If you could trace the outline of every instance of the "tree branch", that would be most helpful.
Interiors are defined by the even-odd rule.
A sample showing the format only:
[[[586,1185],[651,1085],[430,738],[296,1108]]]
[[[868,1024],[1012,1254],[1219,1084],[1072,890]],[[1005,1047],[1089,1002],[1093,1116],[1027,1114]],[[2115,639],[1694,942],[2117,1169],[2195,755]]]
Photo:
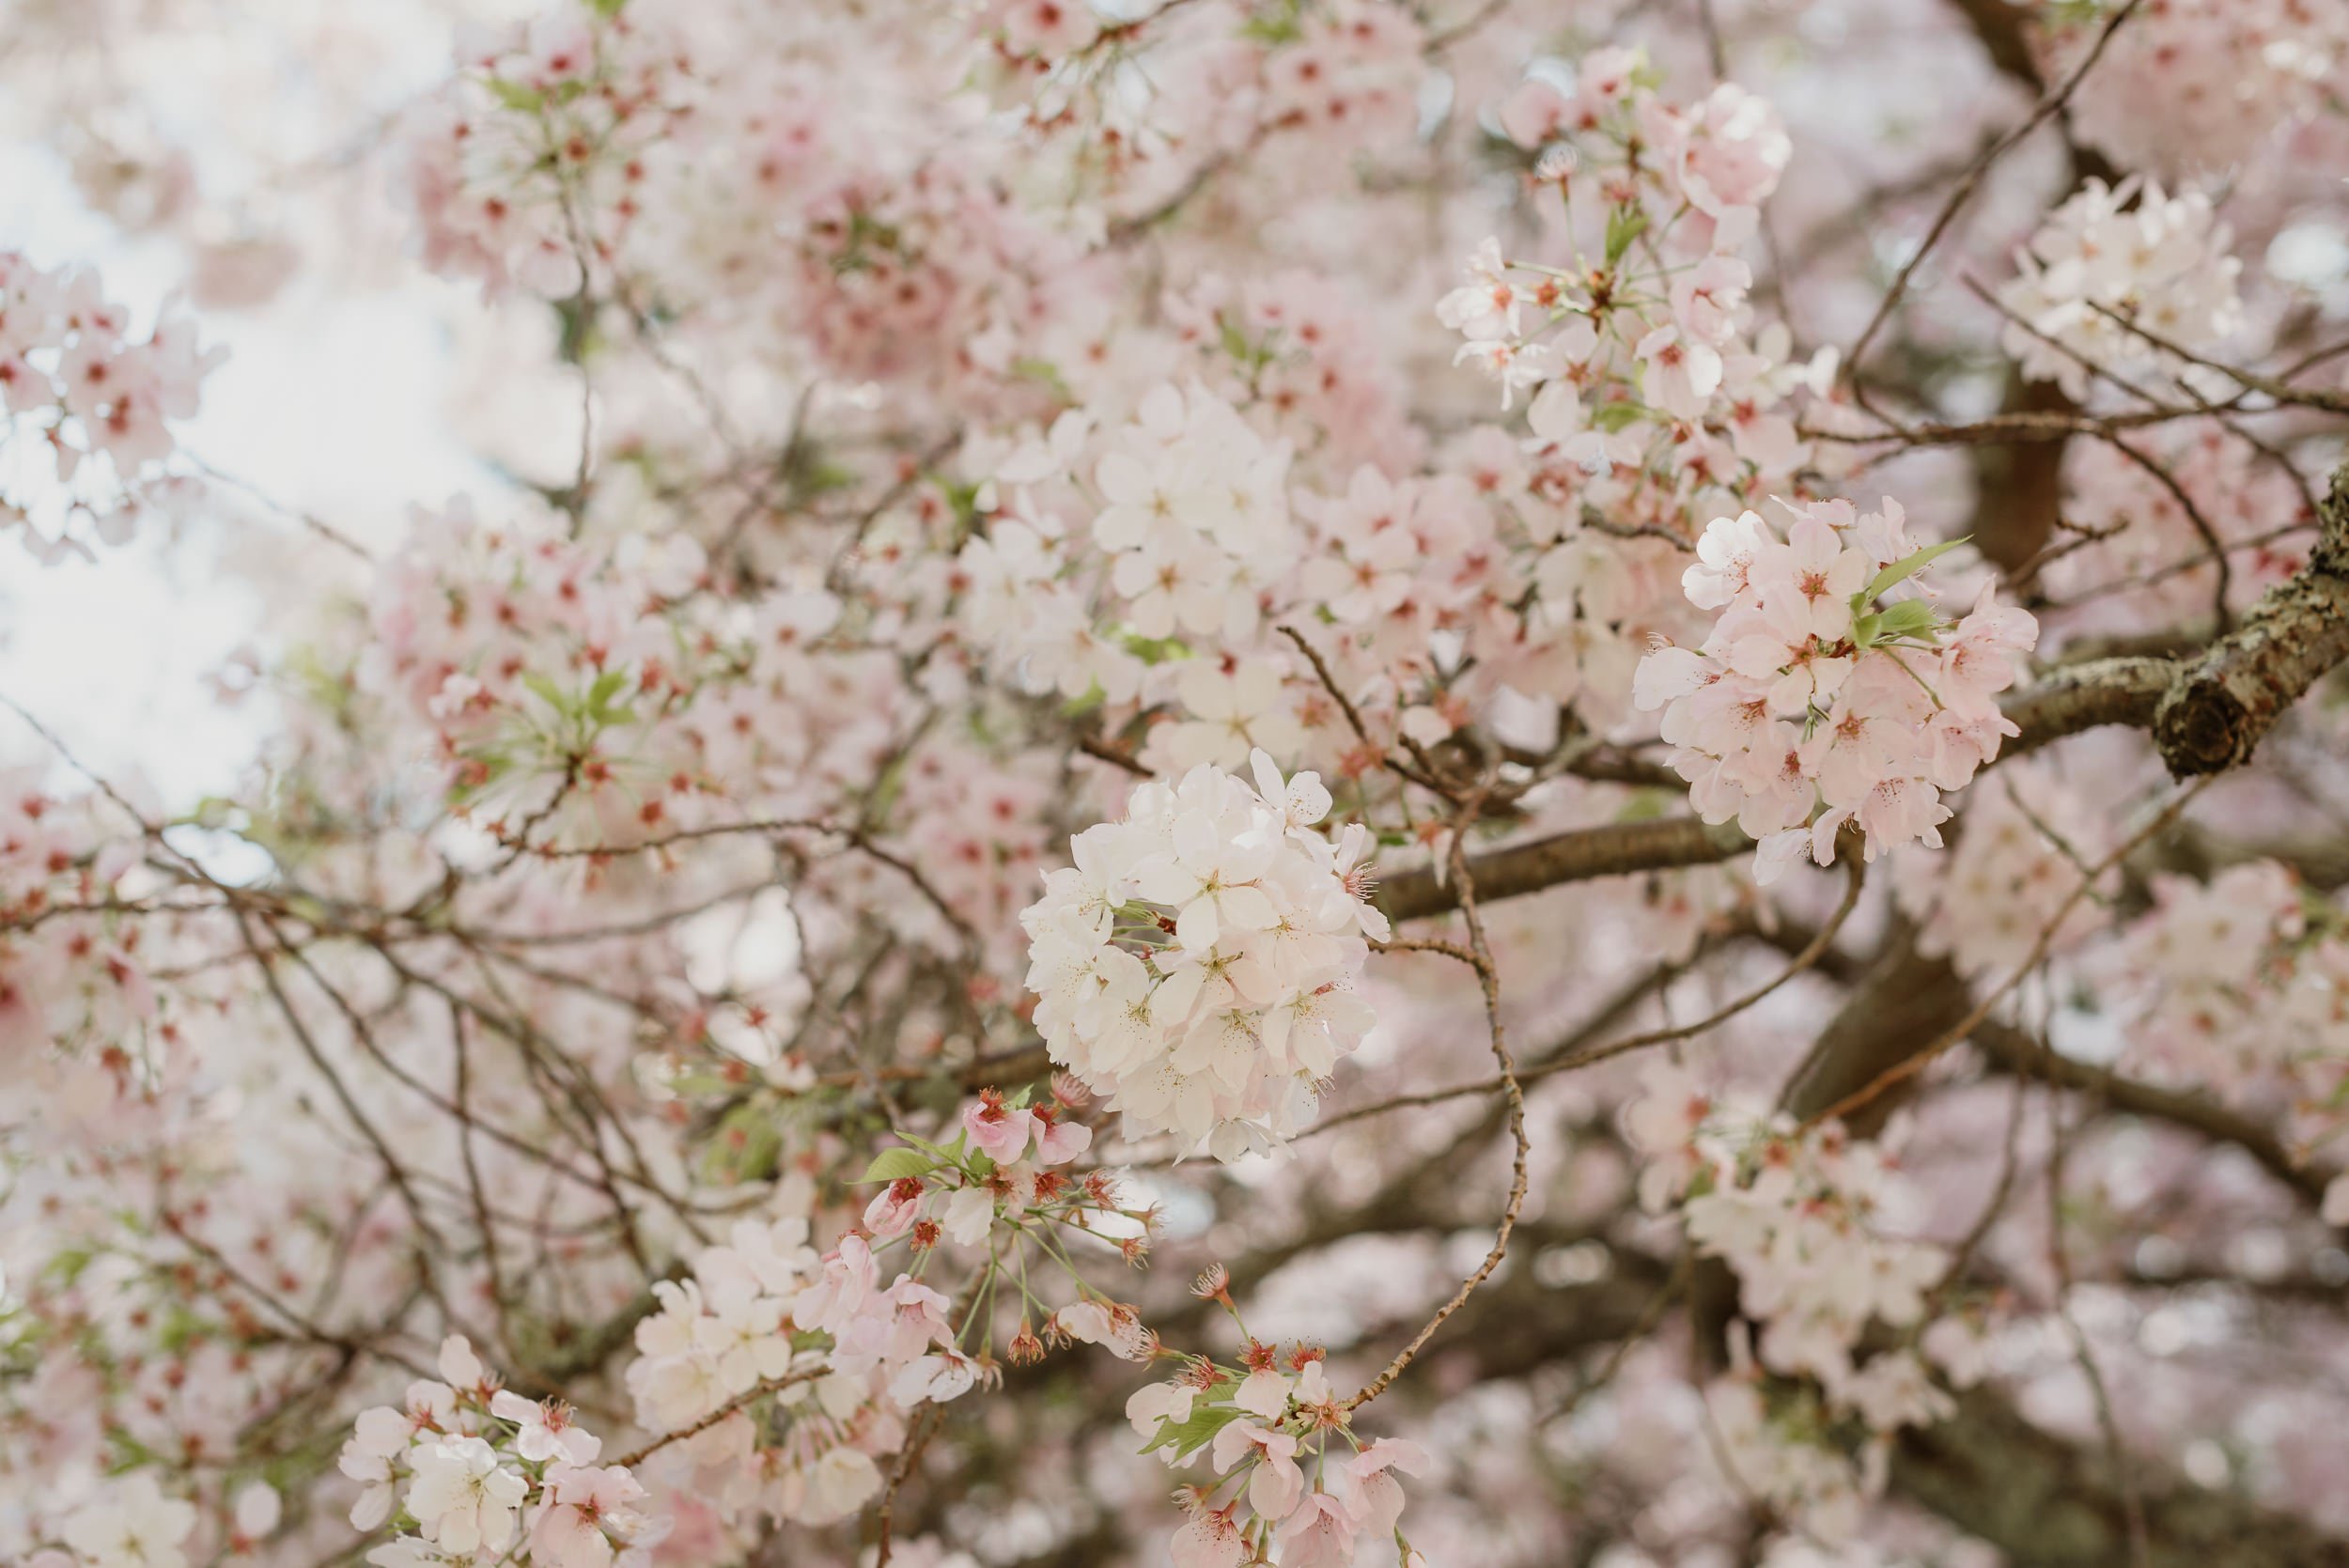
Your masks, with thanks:
[[[2154,740],[2174,777],[2219,772],[2247,761],[2268,730],[2312,684],[2349,656],[2349,461],[2334,470],[2327,495],[2319,506],[2320,535],[2307,566],[2292,579],[2268,590],[2232,632],[2213,644],[2169,686],[2153,717]]]

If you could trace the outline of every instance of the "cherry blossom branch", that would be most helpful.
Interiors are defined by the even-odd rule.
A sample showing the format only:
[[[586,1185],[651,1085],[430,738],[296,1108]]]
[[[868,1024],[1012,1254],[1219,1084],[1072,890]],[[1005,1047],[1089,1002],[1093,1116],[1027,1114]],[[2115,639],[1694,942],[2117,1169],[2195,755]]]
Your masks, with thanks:
[[[1513,1145],[1511,1185],[1491,1248],[1484,1260],[1376,1378],[1346,1402],[1343,1408],[1350,1412],[1380,1395],[1406,1371],[1428,1341],[1501,1264],[1529,1189],[1530,1140],[1526,1130],[1524,1096],[1501,1017],[1499,976],[1478,906],[1473,877],[1463,846],[1465,834],[1484,799],[1482,790],[1470,796],[1455,817],[1449,849],[1454,881],[1468,931],[1470,950],[1482,992],[1493,1054],[1498,1063],[1506,1105],[1506,1123]]]
[[[631,1469],[654,1453],[719,1424],[739,1410],[760,1398],[797,1384],[812,1381],[830,1373],[829,1365],[760,1380],[748,1389],[724,1401],[722,1405],[692,1423],[659,1436],[608,1463],[611,1467]]]
[[[1970,1038],[1998,1067],[2024,1079],[2039,1079],[2054,1086],[2084,1093],[2121,1111],[2191,1130],[2213,1141],[2239,1149],[2311,1205],[2321,1202],[2331,1173],[2299,1159],[2266,1126],[2201,1095],[2163,1088],[2058,1054],[2044,1042],[2019,1028],[1990,1017],[1976,1023]]]

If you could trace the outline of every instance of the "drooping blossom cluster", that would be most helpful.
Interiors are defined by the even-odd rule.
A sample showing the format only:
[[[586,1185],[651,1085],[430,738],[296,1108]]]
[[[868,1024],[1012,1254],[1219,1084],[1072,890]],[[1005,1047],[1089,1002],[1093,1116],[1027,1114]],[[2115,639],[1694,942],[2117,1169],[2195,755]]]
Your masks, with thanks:
[[[1831,1539],[1848,1539],[1857,1528],[1859,1499],[1881,1487],[1887,1447],[1900,1428],[1944,1420],[1954,1406],[1913,1347],[1862,1349],[1872,1326],[1913,1333],[1930,1321],[1929,1299],[1950,1266],[1943,1249],[1898,1236],[1908,1197],[1879,1144],[1848,1139],[1836,1123],[1806,1129],[1764,1107],[1713,1094],[1681,1067],[1651,1065],[1625,1118],[1626,1133],[1644,1159],[1639,1196],[1652,1212],[1677,1208],[1695,1250],[1724,1261],[1738,1280],[1740,1310],[1761,1328],[1754,1356],[1706,1392],[1742,1480]],[[1853,1419],[1869,1435],[1860,1462],[1836,1448],[1825,1431],[1834,1421]]]
[[[1532,75],[1501,106],[1501,124],[1519,147],[1543,150],[1531,174],[1537,189],[1559,203],[1554,261],[1508,258],[1495,239],[1470,258],[1467,281],[1438,303],[1439,319],[1466,338],[1457,354],[1500,380],[1505,410],[1522,388],[1534,392],[1527,418],[1538,445],[1586,470],[1594,483],[1586,503],[1623,527],[1659,512],[1663,521],[1716,489],[1753,499],[1810,458],[1784,403],[1817,377],[1789,364],[1783,329],[1757,330],[1747,299],[1753,272],[1739,256],[1792,151],[1784,128],[1771,105],[1728,83],[1686,109],[1657,94],[1656,74],[1638,52],[1611,47],[1592,52],[1568,82]]]
[[[1424,1561],[1397,1526],[1406,1502],[1398,1473],[1427,1472],[1432,1458],[1419,1444],[1402,1438],[1361,1439],[1351,1431],[1351,1404],[1340,1399],[1330,1383],[1323,1351],[1301,1343],[1284,1358],[1276,1345],[1249,1338],[1225,1269],[1217,1265],[1198,1277],[1193,1295],[1222,1306],[1246,1340],[1238,1365],[1224,1365],[1206,1356],[1188,1358],[1174,1378],[1135,1390],[1124,1407],[1130,1425],[1167,1467],[1184,1468],[1205,1455],[1217,1479],[1183,1486],[1176,1494],[1190,1515],[1170,1545],[1176,1568],[1237,1568],[1249,1561],[1277,1561],[1283,1568],[1342,1568],[1360,1547],[1394,1551],[1406,1568],[1423,1568]]]
[[[1172,1132],[1227,1159],[1289,1138],[1314,1117],[1321,1088],[1375,1021],[1372,1008],[1354,988],[1368,954],[1365,937],[1385,938],[1386,921],[1363,900],[1367,832],[1353,825],[1336,841],[1312,830],[1331,809],[1330,794],[1310,771],[1284,781],[1262,751],[1252,753],[1255,787],[1211,765],[1135,789],[1123,819],[1088,829],[1072,842],[1073,867],[1047,874],[1045,895],[1021,914],[1031,939],[1028,986],[1039,998],[1034,1022],[1052,1056],[1141,1133]]]
[[[1861,515],[1847,502],[1774,505],[1787,520],[1784,535],[1755,511],[1710,523],[1683,581],[1690,603],[1720,613],[1700,648],[1658,647],[1641,662],[1634,697],[1642,709],[1663,709],[1662,737],[1675,747],[1670,764],[1691,784],[1690,802],[1708,823],[1733,820],[1762,844],[1755,867],[1766,881],[1803,854],[1831,864],[1837,833],[1849,822],[1863,833],[1867,859],[1912,839],[1939,847],[1938,825],[1952,815],[1941,794],[1962,788],[2016,728],[1999,712],[1996,695],[2015,683],[2037,632],[2031,615],[1997,602],[1989,585],[1964,617],[1948,617],[1930,600],[1926,567],[1946,547],[1913,548],[1899,505],[1887,500],[1881,511]]]
[[[627,1467],[598,1464],[603,1441],[579,1424],[575,1410],[559,1401],[533,1401],[499,1385],[462,1336],[450,1336],[438,1352],[439,1380],[419,1378],[409,1385],[402,1405],[364,1410],[339,1457],[340,1469],[364,1487],[351,1512],[351,1524],[367,1532],[390,1529],[390,1538],[366,1554],[376,1568],[423,1568],[435,1563],[522,1560],[552,1568],[608,1568],[648,1523],[635,1507],[646,1495]]]
[[[1121,1206],[1113,1178],[1098,1171],[1076,1180],[1060,1169],[1090,1146],[1092,1129],[1071,1117],[1084,1097],[1073,1089],[1035,1102],[988,1090],[963,1108],[953,1141],[940,1145],[911,1136],[878,1156],[863,1179],[878,1187],[857,1224],[819,1257],[804,1214],[736,1221],[725,1243],[695,1253],[688,1279],[656,1282],[657,1310],[635,1327],[638,1357],[625,1374],[639,1424],[661,1436],[654,1469],[695,1492],[700,1504],[729,1523],[759,1517],[822,1526],[851,1515],[872,1500],[918,1406],[949,1402],[1001,1376],[992,1319],[972,1307],[1016,1290],[1020,1324],[1005,1349],[1014,1363],[1040,1359],[1047,1343],[1096,1342],[1130,1359],[1147,1359],[1154,1344],[1132,1308],[1086,1287],[1076,1301],[1047,1311],[1042,1339],[1032,1325],[1027,1253],[1035,1245],[1039,1261],[1066,1255],[1049,1234],[1062,1228],[1093,1234],[1118,1259],[1139,1261],[1148,1247],[1149,1215]],[[959,1303],[923,1280],[944,1242],[973,1277]],[[904,1247],[910,1265],[884,1286],[879,1255]],[[786,1184],[786,1201],[805,1203],[805,1186]]]
[[[2158,183],[2131,178],[2113,187],[2094,179],[2052,212],[2016,256],[2016,274],[1999,289],[1999,303],[2009,318],[2000,344],[2031,380],[2053,380],[2074,399],[2085,398],[2095,371],[2105,370],[2123,384],[2168,385],[2183,381],[2223,397],[2234,390],[2225,376],[2199,368],[2183,355],[2202,355],[2224,341],[2242,318],[2232,235],[2207,194],[2188,188],[2170,197]]]
[[[0,496],[0,527],[20,527],[22,543],[37,557],[49,562],[72,553],[89,556],[88,538],[117,546],[130,538],[145,506],[167,501],[176,483],[164,469],[176,447],[171,424],[195,416],[202,379],[226,358],[226,349],[200,347],[194,324],[168,305],[145,338],[134,335],[128,309],[106,299],[98,273],[85,267],[41,269],[21,251],[0,251],[0,447],[12,455]]]
[[[1699,1251],[1726,1260],[1739,1278],[1744,1311],[1763,1327],[1757,1354],[1771,1373],[1814,1378],[1834,1401],[1868,1414],[1878,1430],[1928,1419],[1938,1402],[1927,1393],[1906,1405],[1876,1386],[1891,1377],[1875,1356],[1860,1358],[1860,1340],[1872,1322],[1901,1329],[1921,1323],[1927,1292],[1938,1281],[1949,1262],[1940,1248],[1898,1238],[1886,1219],[1906,1198],[1879,1144],[1850,1139],[1833,1123],[1803,1130],[1789,1118],[1707,1093],[1686,1070],[1660,1063],[1649,1068],[1625,1122],[1627,1134],[1644,1158],[1640,1197],[1652,1211],[1678,1206]]]
[[[807,1245],[808,1220],[789,1217],[768,1222],[738,1221],[728,1245],[706,1249],[693,1258],[692,1278],[655,1285],[661,1308],[635,1328],[638,1358],[626,1375],[640,1424],[658,1434],[687,1433],[663,1464],[689,1466],[704,1479],[706,1498],[724,1516],[749,1513],[820,1525],[850,1515],[879,1492],[883,1478],[874,1455],[889,1453],[903,1440],[905,1412],[924,1399],[951,1399],[973,1385],[974,1365],[952,1348],[947,1298],[904,1272],[884,1287],[868,1240],[852,1233],[821,1258]]]

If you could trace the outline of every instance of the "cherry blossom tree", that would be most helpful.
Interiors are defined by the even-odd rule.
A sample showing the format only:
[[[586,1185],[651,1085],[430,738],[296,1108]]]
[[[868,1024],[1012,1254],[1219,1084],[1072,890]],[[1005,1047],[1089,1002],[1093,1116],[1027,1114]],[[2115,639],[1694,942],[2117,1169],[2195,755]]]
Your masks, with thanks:
[[[375,8],[221,0],[22,0],[0,50],[9,138],[181,288],[134,309],[84,256],[0,249],[0,522],[43,565],[101,574],[217,549],[269,611],[217,685],[264,737],[229,794],[93,764],[35,691],[10,691],[0,867],[0,1560],[45,1568],[1139,1564],[2276,1568],[2349,1561],[2349,0],[417,0]],[[481,482],[386,533],[225,472],[195,427],[229,328],[395,297],[449,333]],[[423,37],[433,62],[411,93],[384,63]]]

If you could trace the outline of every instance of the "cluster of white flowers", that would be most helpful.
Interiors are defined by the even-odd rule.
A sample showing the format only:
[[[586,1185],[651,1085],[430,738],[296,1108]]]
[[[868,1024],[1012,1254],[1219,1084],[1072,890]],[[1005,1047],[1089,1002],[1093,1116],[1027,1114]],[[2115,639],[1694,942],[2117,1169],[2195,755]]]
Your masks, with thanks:
[[[882,1287],[870,1241],[852,1231],[821,1258],[808,1246],[809,1220],[794,1216],[765,1222],[738,1220],[726,1244],[698,1252],[689,1280],[656,1283],[660,1311],[638,1325],[634,1340],[641,1355],[626,1374],[639,1422],[656,1433],[699,1432],[688,1456],[707,1472],[747,1483],[764,1472],[773,1482],[712,1498],[729,1513],[754,1506],[772,1515],[817,1525],[846,1517],[877,1495],[882,1483],[875,1453],[889,1453],[902,1429],[901,1411],[925,1400],[949,1401],[974,1386],[979,1365],[953,1347],[946,1296],[903,1273]],[[754,1426],[744,1407],[761,1396],[773,1402],[769,1424],[786,1429],[767,1466],[750,1464]]]
[[[967,582],[962,614],[977,637],[1032,691],[1128,703],[1143,688],[1145,660],[1169,641],[1244,645],[1259,631],[1265,598],[1293,570],[1300,552],[1288,498],[1289,447],[1263,438],[1232,405],[1194,382],[1186,391],[1165,382],[1144,396],[1129,424],[1098,433],[1084,414],[1072,411],[995,460],[984,499],[997,508],[985,536],[969,541],[957,561]],[[1295,725],[1250,732],[1248,719],[1275,713],[1270,698],[1245,708],[1195,682],[1218,675],[1213,666],[1186,660],[1181,698],[1200,722],[1168,735],[1170,766],[1237,760],[1250,742],[1274,747],[1295,739]],[[1038,488],[1073,487],[1098,509],[1088,529],[1076,532],[1034,499]],[[1090,491],[1079,482],[1091,451]]]
[[[186,1561],[185,1545],[197,1522],[197,1511],[190,1502],[164,1493],[151,1474],[140,1471],[107,1482],[91,1498],[64,1515],[59,1530],[65,1551],[46,1550],[30,1555],[27,1568],[182,1568]],[[276,1494],[265,1485],[259,1487],[275,1503]],[[240,1519],[248,1510],[240,1498]]]
[[[1783,538],[1756,512],[1712,522],[1683,582],[1690,602],[1721,613],[1700,650],[1662,646],[1644,658],[1635,676],[1634,700],[1642,709],[1663,708],[1662,737],[1677,748],[1669,762],[1690,784],[1690,801],[1708,823],[1734,819],[1761,844],[1755,871],[1766,884],[1807,850],[1821,865],[1833,862],[1836,832],[1848,821],[1865,831],[1867,858],[1911,839],[1939,847],[1937,825],[1951,815],[1939,793],[1963,787],[2015,729],[1995,700],[2019,675],[2018,658],[2036,644],[2037,623],[2025,612],[1994,603],[1987,586],[1971,613],[1952,622],[1923,597],[1921,573],[1947,546],[1912,550],[1900,506],[1888,499],[1881,512],[1859,517],[1850,503],[1777,504],[1792,523]]]
[[[1944,1396],[1898,1362],[1904,1354],[1880,1355],[1856,1369],[1854,1352],[1872,1319],[1896,1328],[1917,1325],[1925,1314],[1926,1296],[1949,1266],[1941,1248],[1888,1235],[1877,1222],[1883,1210],[1906,1201],[1896,1176],[1874,1142],[1849,1141],[1834,1124],[1803,1130],[1781,1113],[1715,1099],[1683,1069],[1659,1063],[1643,1077],[1643,1094],[1626,1111],[1626,1134],[1651,1163],[1642,1175],[1641,1198],[1652,1211],[1680,1202],[1688,1235],[1701,1253],[1724,1259],[1738,1277],[1745,1313],[1763,1325],[1759,1358],[1773,1373],[1815,1378],[1837,1407],[1858,1411],[1877,1430],[1939,1418],[1948,1409]]]
[[[0,442],[21,454],[0,489],[0,528],[24,526],[22,541],[43,563],[92,552],[79,534],[30,525],[37,515],[56,512],[38,474],[43,469],[70,495],[72,510],[88,514],[96,539],[112,546],[127,542],[146,504],[168,498],[173,489],[161,469],[177,448],[171,426],[196,414],[201,381],[227,355],[225,348],[200,348],[194,325],[169,303],[144,340],[131,334],[129,311],[105,298],[98,275],[85,268],[39,269],[20,252],[0,249]],[[84,466],[95,460],[101,476],[92,481]]]
[[[1292,1136],[1315,1111],[1320,1085],[1373,1024],[1374,1011],[1353,987],[1368,955],[1365,938],[1386,939],[1386,920],[1364,900],[1368,832],[1351,825],[1336,842],[1312,830],[1331,806],[1317,775],[1304,772],[1284,783],[1268,755],[1252,753],[1257,789],[1214,766],[1196,767],[1178,783],[1140,785],[1123,820],[1089,828],[1071,842],[1075,866],[1047,874],[1046,893],[1020,917],[1031,939],[1028,986],[1040,999],[1034,1019],[1051,1055],[1141,1132],[1173,1131],[1230,1159]]]
[[[2168,197],[2158,184],[2130,179],[2114,188],[2093,179],[2052,213],[2017,256],[2018,274],[1999,289],[1999,303],[2012,318],[2001,342],[2031,380],[2054,380],[2076,400],[2088,396],[2092,365],[2131,382],[2155,378],[2194,383],[2207,377],[2220,394],[2232,389],[2226,377],[2192,365],[2162,343],[2199,355],[2232,333],[2243,313],[2236,287],[2241,263],[2229,254],[2232,233],[2217,220],[2210,197],[2191,189]]]
[[[634,1542],[646,1524],[634,1507],[646,1494],[627,1467],[596,1466],[602,1441],[578,1425],[568,1405],[534,1402],[498,1386],[462,1336],[450,1336],[441,1347],[438,1369],[445,1381],[421,1379],[409,1385],[402,1407],[378,1406],[361,1413],[339,1458],[342,1472],[365,1484],[350,1521],[364,1531],[393,1525],[394,1536],[367,1555],[376,1568],[420,1568],[478,1558],[526,1560],[552,1568],[610,1568],[617,1549]]]
[[[1645,1159],[1639,1197],[1652,1213],[1676,1206],[1697,1252],[1724,1260],[1739,1281],[1741,1310],[1762,1331],[1752,1345],[1742,1323],[1731,1332],[1732,1369],[1705,1392],[1722,1460],[1739,1483],[1819,1541],[1846,1543],[1859,1530],[1865,1501],[1883,1489],[1891,1442],[1903,1427],[1934,1423],[1954,1414],[1954,1402],[1926,1365],[1928,1356],[1951,1385],[1968,1387],[1983,1374],[1978,1340],[1957,1318],[1928,1318],[1931,1295],[1950,1268],[1944,1249],[1890,1234],[1888,1219],[1916,1206],[1875,1143],[1849,1141],[1838,1124],[1805,1129],[1765,1104],[1715,1097],[1680,1067],[1657,1063],[1643,1075],[1643,1094],[1626,1110],[1626,1134]],[[1872,1324],[1915,1334],[1917,1345],[1858,1355]],[[1853,1422],[1867,1435],[1857,1450],[1833,1433]]]

